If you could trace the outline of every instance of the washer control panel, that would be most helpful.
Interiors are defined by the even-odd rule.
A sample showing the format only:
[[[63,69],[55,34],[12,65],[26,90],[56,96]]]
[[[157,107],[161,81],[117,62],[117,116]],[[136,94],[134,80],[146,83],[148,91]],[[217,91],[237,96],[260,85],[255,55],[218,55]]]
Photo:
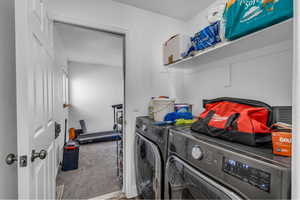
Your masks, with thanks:
[[[241,180],[266,192],[270,192],[271,180],[271,174],[269,173],[253,167],[241,162],[224,157],[223,160],[223,170],[224,172]]]

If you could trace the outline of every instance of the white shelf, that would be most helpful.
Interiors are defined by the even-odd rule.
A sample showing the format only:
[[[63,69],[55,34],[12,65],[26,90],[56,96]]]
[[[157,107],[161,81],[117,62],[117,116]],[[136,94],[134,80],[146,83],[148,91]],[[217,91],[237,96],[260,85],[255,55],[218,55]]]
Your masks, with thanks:
[[[231,57],[238,54],[261,48],[284,41],[291,40],[293,39],[293,18],[285,21],[248,35],[233,41],[228,41],[220,43],[213,47],[208,48],[202,51],[200,51],[195,55],[165,66],[169,68],[182,67],[186,64],[193,64],[195,61],[198,64],[206,64],[213,61]]]

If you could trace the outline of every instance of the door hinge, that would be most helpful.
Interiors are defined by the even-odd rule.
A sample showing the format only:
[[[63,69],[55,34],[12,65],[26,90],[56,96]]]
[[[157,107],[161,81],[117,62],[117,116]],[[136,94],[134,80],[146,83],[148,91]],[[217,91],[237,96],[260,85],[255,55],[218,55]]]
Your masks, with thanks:
[[[61,132],[61,124],[60,124],[56,122],[55,123],[55,139],[59,137]]]
[[[22,155],[24,156],[20,156],[20,162],[19,160],[20,164],[20,167],[26,167],[27,165],[27,160],[28,160],[26,155]]]

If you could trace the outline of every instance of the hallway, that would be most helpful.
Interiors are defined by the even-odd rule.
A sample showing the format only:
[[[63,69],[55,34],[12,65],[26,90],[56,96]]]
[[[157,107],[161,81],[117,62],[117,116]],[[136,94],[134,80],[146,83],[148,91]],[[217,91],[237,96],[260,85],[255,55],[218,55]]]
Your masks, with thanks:
[[[98,143],[83,145],[80,146],[79,169],[73,171],[69,171],[65,172],[60,171],[57,178],[57,185],[64,185],[63,199],[87,199],[96,197],[120,190],[119,182],[117,177],[116,150],[116,142],[107,142],[103,143]]]

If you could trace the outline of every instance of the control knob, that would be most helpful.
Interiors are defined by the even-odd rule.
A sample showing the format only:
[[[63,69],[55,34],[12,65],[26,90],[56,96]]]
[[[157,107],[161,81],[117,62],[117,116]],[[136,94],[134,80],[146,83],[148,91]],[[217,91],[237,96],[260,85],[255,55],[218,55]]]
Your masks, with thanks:
[[[146,132],[148,130],[146,125],[142,125],[142,131]]]
[[[203,157],[203,152],[200,147],[201,146],[194,146],[192,149],[192,157],[197,160],[201,160]]]

